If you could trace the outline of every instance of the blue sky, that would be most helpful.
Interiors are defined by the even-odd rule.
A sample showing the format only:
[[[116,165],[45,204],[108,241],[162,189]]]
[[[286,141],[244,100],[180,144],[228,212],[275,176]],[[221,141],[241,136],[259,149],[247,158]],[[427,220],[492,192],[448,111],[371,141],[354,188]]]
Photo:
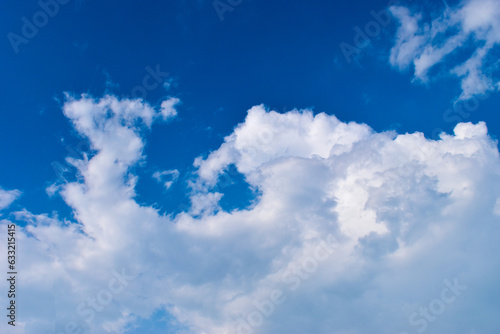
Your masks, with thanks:
[[[500,205],[498,185],[499,83],[500,5],[494,0],[432,1],[314,1],[200,0],[135,2],[78,0],[2,1],[0,26],[3,36],[0,54],[2,79],[0,125],[0,214],[2,233],[11,221],[19,225],[20,240],[27,245],[19,259],[26,273],[25,300],[47,300],[50,315],[34,307],[20,308],[18,328],[0,327],[12,333],[58,332],[72,320],[83,333],[261,333],[302,332],[329,333],[415,332],[427,322],[430,332],[494,333],[500,324],[484,311],[469,321],[461,320],[475,305],[497,311],[500,305],[482,295],[500,274],[485,263],[475,268],[473,263],[499,247],[489,238],[496,233]],[[277,302],[262,324],[252,326],[253,307],[281,288],[276,278],[314,253],[322,238],[333,234],[338,256],[319,263],[306,280],[299,275],[300,288],[279,308]],[[128,262],[135,277],[126,293],[117,295],[91,321],[73,311],[83,299],[98,295],[110,280],[112,270],[121,271]],[[453,279],[468,280],[469,292],[438,320],[408,320],[420,305],[426,305]],[[442,249],[453,254],[469,249],[472,255],[463,264],[448,253],[423,264],[430,252]],[[37,281],[40,263],[51,269],[45,285]],[[421,273],[395,284],[391,274]],[[380,318],[369,317],[377,301],[384,305]],[[324,308],[345,310],[330,320]],[[94,262],[99,278],[88,280]],[[416,284],[419,297],[404,289]],[[355,324],[354,318],[367,317],[366,324]]]
[[[243,1],[231,11],[223,12],[222,23],[212,3],[200,1],[133,3],[114,2],[70,1],[59,9],[27,44],[18,44],[18,54],[7,38],[3,39],[2,66],[3,79],[2,99],[6,112],[2,113],[1,131],[12,144],[2,146],[1,184],[6,188],[31,188],[21,199],[42,210],[48,205],[59,206],[41,199],[45,182],[49,182],[55,177],[51,162],[62,163],[69,150],[64,145],[74,146],[80,141],[73,136],[61,111],[62,92],[85,93],[100,96],[108,92],[123,97],[142,96],[142,91],[132,91],[137,86],[142,87],[144,77],[150,73],[145,68],[159,69],[162,82],[153,89],[146,91],[145,100],[154,105],[167,95],[181,97],[183,111],[175,126],[152,132],[147,151],[153,163],[168,168],[182,168],[186,173],[194,158],[218,146],[235,125],[243,120],[250,106],[263,103],[270,108],[281,112],[296,108],[307,108],[336,115],[340,120],[366,123],[377,131],[396,129],[401,133],[419,131],[435,139],[440,130],[451,132],[457,121],[447,122],[443,119],[444,112],[452,107],[461,87],[449,77],[426,84],[411,84],[411,72],[401,73],[391,68],[387,61],[395,28],[394,20],[372,39],[370,45],[348,63],[339,46],[342,42],[355,46],[355,27],[363,28],[368,22],[375,21],[370,11],[380,12],[386,8],[388,1],[325,4],[321,2],[277,2]],[[2,30],[22,35],[22,17],[32,18],[42,8],[35,2],[4,3]],[[496,95],[481,103],[479,108],[463,121],[486,121],[491,135],[497,134],[497,114],[491,110],[499,103]],[[437,10],[445,4],[428,2],[427,9]],[[163,82],[171,83],[167,91],[162,86]]]

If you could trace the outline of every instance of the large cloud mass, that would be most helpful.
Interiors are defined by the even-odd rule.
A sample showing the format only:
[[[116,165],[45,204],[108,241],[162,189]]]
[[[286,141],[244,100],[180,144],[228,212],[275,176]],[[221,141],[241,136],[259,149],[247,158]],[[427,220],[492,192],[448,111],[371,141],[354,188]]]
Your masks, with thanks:
[[[448,7],[439,16],[428,19],[422,14],[400,6],[394,6],[389,9],[400,22],[397,32],[395,44],[391,51],[390,62],[395,68],[404,69],[413,66],[415,79],[422,82],[429,81],[430,72],[440,64],[452,75],[460,78],[462,92],[458,99],[464,100],[499,88],[497,60],[500,40],[500,3],[496,0],[464,0],[457,6],[452,8]]]
[[[60,221],[56,216],[19,211],[9,218],[27,222],[26,228],[18,229],[21,315],[16,333],[124,332],[143,318],[150,318],[154,311],[162,309],[177,317],[179,332],[198,333],[413,333],[495,333],[500,330],[498,284],[500,277],[499,253],[500,211],[500,161],[496,143],[488,136],[485,124],[458,123],[453,135],[442,134],[440,141],[427,140],[422,134],[376,133],[366,125],[340,122],[336,117],[304,110],[294,110],[281,114],[256,105],[216,151],[194,160],[198,176],[192,180],[191,209],[178,215],[161,215],[153,207],[141,206],[134,200],[137,178],[132,167],[145,160],[143,132],[165,114],[138,100],[118,100],[110,95],[98,100],[86,96],[68,99],[63,110],[78,132],[90,141],[92,151],[81,160],[68,160],[78,169],[77,181],[63,184],[58,192],[73,211],[77,222]],[[232,165],[242,174],[256,196],[250,207],[228,212],[221,209],[218,203],[223,194],[215,191],[219,179]],[[179,100],[167,100],[169,115],[177,114],[173,106]],[[3,219],[1,235],[5,235],[8,221]],[[2,293],[0,300],[4,306],[7,298]],[[3,256],[0,266],[7,267]]]

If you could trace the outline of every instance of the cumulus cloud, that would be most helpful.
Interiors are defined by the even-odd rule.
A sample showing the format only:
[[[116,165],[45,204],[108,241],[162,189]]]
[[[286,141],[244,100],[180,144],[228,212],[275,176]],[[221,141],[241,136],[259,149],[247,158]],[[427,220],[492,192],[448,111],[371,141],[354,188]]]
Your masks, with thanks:
[[[161,114],[164,120],[170,119],[176,116],[177,114],[177,110],[175,106],[180,103],[180,99],[173,97],[171,97],[161,103]]]
[[[142,160],[145,143],[142,134],[160,114],[144,102],[105,97],[99,101],[85,96],[67,100],[63,110],[78,132],[89,139],[93,153],[72,162],[78,171],[78,181],[62,184],[60,194],[73,211],[76,222],[61,221],[55,216],[20,211],[13,216],[28,225],[17,232],[21,243],[19,271],[23,273],[22,292],[23,317],[18,330],[24,333],[64,332],[65,326],[75,326],[90,333],[124,332],[142,318],[147,318],[160,308],[174,315],[186,333],[386,333],[415,332],[425,325],[427,333],[497,332],[500,326],[496,320],[500,304],[491,296],[500,277],[497,236],[500,231],[498,212],[500,193],[500,160],[496,143],[488,136],[486,124],[460,123],[452,134],[443,134],[438,141],[426,139],[422,134],[376,133],[368,125],[342,122],[334,116],[296,109],[282,114],[255,105],[244,120],[208,157],[194,159],[198,174],[192,181],[191,210],[174,216],[159,214],[154,208],[138,204],[134,199],[137,179],[132,167]],[[226,212],[217,205],[224,194],[215,191],[220,175],[233,165],[257,194],[252,207]],[[5,235],[7,221],[3,221],[0,234]],[[425,308],[433,320],[420,312]],[[4,305],[7,297],[1,294],[0,300]]]
[[[413,12],[406,7],[394,6],[390,8],[391,13],[399,20],[399,25],[396,35],[395,43],[390,54],[390,61],[391,65],[401,70],[413,67],[415,80],[422,82],[428,82],[432,72],[440,63],[442,69],[436,71],[445,71],[461,80],[461,93],[458,99],[463,100],[498,89],[498,79],[495,73],[497,69],[497,58],[495,54],[498,50],[500,39],[500,3],[495,0],[465,0],[455,7],[446,7],[439,16],[428,19],[424,17],[423,13]]]

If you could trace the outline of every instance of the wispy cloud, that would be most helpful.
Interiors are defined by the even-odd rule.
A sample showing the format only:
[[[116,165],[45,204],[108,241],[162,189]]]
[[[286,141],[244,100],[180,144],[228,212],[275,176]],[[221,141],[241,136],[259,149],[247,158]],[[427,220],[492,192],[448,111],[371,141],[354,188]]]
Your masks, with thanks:
[[[391,51],[390,58],[391,65],[401,70],[413,67],[415,80],[421,82],[428,82],[434,71],[443,71],[461,79],[461,93],[457,100],[465,100],[479,94],[498,89],[498,79],[495,73],[498,69],[496,53],[500,42],[500,2],[493,0],[465,0],[455,7],[445,7],[439,16],[430,18],[423,13],[413,11],[406,7],[394,6],[390,8],[391,13],[398,19],[399,23],[394,46]]]
[[[180,174],[178,170],[174,169],[175,170],[157,171],[152,175],[155,180],[160,183],[163,183],[166,189],[169,189],[172,185],[178,178]]]
[[[0,210],[5,209],[21,195],[21,192],[18,190],[10,190],[10,191],[0,188]]]

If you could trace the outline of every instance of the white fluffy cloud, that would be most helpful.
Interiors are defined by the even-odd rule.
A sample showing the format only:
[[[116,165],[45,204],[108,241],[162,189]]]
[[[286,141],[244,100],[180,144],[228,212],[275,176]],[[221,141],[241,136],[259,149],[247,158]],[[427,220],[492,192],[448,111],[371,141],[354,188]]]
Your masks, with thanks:
[[[176,98],[171,98],[167,100],[166,100],[161,103],[161,114],[164,120],[166,120],[174,117],[177,115],[177,111],[175,107],[176,105],[180,103],[180,99]]]
[[[25,210],[14,215],[28,225],[19,231],[21,284],[23,313],[17,333],[60,333],[73,326],[92,333],[124,332],[140,318],[149,318],[154,310],[165,309],[177,317],[189,333],[415,333],[425,327],[426,333],[495,333],[500,329],[497,317],[500,304],[493,295],[500,276],[498,253],[500,178],[500,160],[496,143],[488,136],[485,124],[460,123],[452,136],[443,134],[439,141],[428,140],[421,134],[376,133],[366,125],[342,122],[333,116],[295,110],[280,115],[261,106],[251,107],[246,118],[209,157],[195,159],[199,177],[193,180],[192,209],[173,217],[161,215],[153,208],[139,205],[134,199],[136,178],[131,168],[144,158],[142,132],[162,113],[139,101],[119,100],[109,96],[97,101],[89,97],[69,98],[63,110],[80,134],[88,138],[94,152],[82,160],[71,160],[78,170],[80,180],[62,185],[60,193],[73,211],[78,223],[64,222],[51,215],[35,215]],[[258,195],[250,208],[226,212],[217,207],[222,194],[215,191],[218,177],[233,164]],[[0,234],[5,236],[5,220]],[[3,257],[0,266],[7,265]]]
[[[390,63],[399,69],[405,69],[413,65],[415,79],[422,82],[429,81],[430,72],[441,63],[447,72],[461,79],[462,92],[458,99],[463,100],[498,89],[498,79],[495,75],[497,68],[497,54],[500,41],[500,3],[495,0],[464,0],[458,6],[451,8],[447,7],[440,16],[427,20],[422,13],[411,12],[407,7],[394,6],[389,9],[398,20],[400,24],[397,31],[395,44],[391,51],[390,58]]]

